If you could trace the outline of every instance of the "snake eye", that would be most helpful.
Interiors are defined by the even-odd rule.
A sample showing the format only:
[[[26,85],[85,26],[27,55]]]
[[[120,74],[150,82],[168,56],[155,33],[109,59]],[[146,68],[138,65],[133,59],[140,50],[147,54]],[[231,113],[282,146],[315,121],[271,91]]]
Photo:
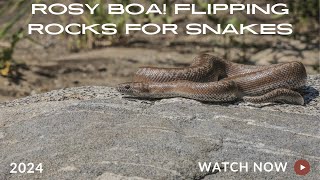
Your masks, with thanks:
[[[130,85],[126,85],[124,88],[128,90],[129,88],[130,90]]]

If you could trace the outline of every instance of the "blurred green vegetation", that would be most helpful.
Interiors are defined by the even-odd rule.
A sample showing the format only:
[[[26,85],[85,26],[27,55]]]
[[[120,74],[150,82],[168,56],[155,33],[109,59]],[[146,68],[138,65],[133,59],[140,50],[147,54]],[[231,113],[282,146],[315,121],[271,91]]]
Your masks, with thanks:
[[[89,32],[85,35],[80,36],[72,37],[71,46],[69,43],[69,49],[77,51],[77,50],[86,48],[91,49],[96,47],[99,46],[99,42],[105,42],[105,44],[110,45],[120,42],[123,37],[122,35],[124,30],[125,24],[130,20],[130,16],[126,14],[119,16],[121,15],[109,15],[106,10],[104,4],[106,4],[104,0],[85,0],[83,3],[89,4],[92,7],[97,4],[101,4],[100,5],[97,9],[96,7],[94,14],[91,14],[87,12],[80,17],[82,23],[89,25],[94,24],[101,24],[112,23],[116,24],[118,32],[120,32],[118,34],[113,36],[95,35],[94,36],[92,32]],[[113,0],[112,3],[121,3],[124,5],[130,4],[130,0]],[[94,30],[101,31],[101,29],[94,28],[96,29]]]
[[[9,42],[9,46],[7,47],[0,48],[0,75],[8,77],[13,76],[17,73],[13,71],[17,68],[15,67],[16,63],[12,57],[16,46],[19,41],[26,38],[25,33],[23,27],[26,27],[30,21],[32,17],[31,13],[28,12],[30,9],[32,3],[37,3],[41,0],[32,0],[28,1],[20,0],[11,0],[2,2],[0,10],[0,18],[6,17],[9,20],[4,23],[0,25],[0,40],[5,40]],[[25,18],[24,23],[23,21],[22,25],[20,20],[24,17]]]
[[[149,15],[144,14],[132,16],[126,13],[122,15],[113,15],[107,14],[106,7],[106,2],[103,0],[86,0],[82,3],[88,3],[91,7],[97,4],[101,5],[95,10],[94,14],[86,13],[81,16],[82,23],[87,24],[102,24],[111,23],[116,24],[117,30],[118,31],[117,35],[111,36],[98,35],[94,35],[90,32],[85,35],[81,36],[73,36],[71,41],[69,45],[69,48],[76,51],[80,49],[90,49],[101,46],[108,46],[112,45],[125,44],[128,39],[128,37],[124,35],[125,33],[125,24],[130,23],[137,23],[144,24],[152,22],[163,23],[172,23],[172,6],[169,5],[175,1],[171,0],[150,0],[150,2],[145,2],[148,4],[158,4],[159,6],[163,4],[168,4],[167,9],[168,11],[166,15],[161,15],[147,14]],[[111,0],[107,3],[117,3],[122,4],[125,6],[134,2],[131,0]],[[135,10],[134,7],[130,10],[138,11],[138,9]],[[98,31],[101,31],[101,29],[94,29]]]
[[[89,49],[107,45],[107,46],[121,44],[125,44],[128,38],[123,34],[124,30],[125,24],[130,22],[143,24],[151,22],[164,23],[172,23],[173,21],[172,15],[173,13],[171,4],[175,2],[175,0],[151,0],[147,3],[156,3],[160,5],[165,3],[168,7],[166,15],[151,15],[131,16],[126,14],[122,15],[108,15],[103,5],[107,2],[103,0],[85,0],[80,3],[87,3],[93,6],[95,4],[102,4],[96,9],[94,14],[86,13],[81,16],[79,20],[83,23],[88,24],[93,24],[116,23],[119,34],[113,36],[93,35],[92,33],[88,33],[85,35],[67,37],[69,44],[69,49],[74,50]],[[36,0],[8,0],[6,1],[0,1],[0,18],[8,19],[5,21],[7,22],[0,25],[0,39],[9,42],[10,46],[5,48],[0,48],[0,75],[6,76],[10,74],[10,70],[14,62],[12,56],[15,47],[18,42],[23,39],[30,39],[25,32],[25,28],[32,18],[31,11],[31,3],[43,3],[46,1]],[[319,24],[319,0],[288,0],[287,2],[291,11],[290,18],[293,24],[308,28],[315,24]],[[216,24],[221,24],[224,26],[230,23],[236,26],[241,23],[246,23],[245,19],[241,19],[237,16],[223,16],[207,15],[208,20],[209,20]],[[193,2],[199,6],[202,10],[206,10],[208,3],[217,3],[217,0],[194,0]],[[132,3],[132,0],[111,0],[107,3],[121,3],[124,5]],[[225,44],[233,43],[232,37],[225,37]],[[69,19],[67,17],[61,16],[61,23],[68,23]],[[274,3],[285,2],[278,0],[273,0]],[[231,0],[226,0],[226,3],[231,3]],[[270,3],[270,1],[263,1],[266,3]],[[226,55],[229,53],[226,50]]]
[[[295,23],[298,23],[302,21],[306,22],[310,21],[317,22],[319,21],[319,11],[320,7],[319,0],[302,0],[304,1],[297,0],[293,0],[288,2],[289,7],[291,15],[292,15],[297,22]]]

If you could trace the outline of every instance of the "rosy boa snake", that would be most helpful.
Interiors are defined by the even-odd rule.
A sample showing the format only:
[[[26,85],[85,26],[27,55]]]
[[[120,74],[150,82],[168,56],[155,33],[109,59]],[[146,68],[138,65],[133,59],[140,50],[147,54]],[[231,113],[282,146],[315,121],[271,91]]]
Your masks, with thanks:
[[[117,85],[117,90],[121,93],[137,97],[146,98],[164,98],[181,97],[193,99],[201,101],[216,102],[226,102],[239,100],[254,103],[277,102],[304,105],[304,98],[296,90],[305,85],[307,76],[305,68],[303,64],[299,62],[293,62],[263,66],[244,65],[230,62],[208,54],[203,54],[196,57],[191,65],[185,68],[168,68],[146,67],[141,67],[135,74],[132,82],[125,83]]]

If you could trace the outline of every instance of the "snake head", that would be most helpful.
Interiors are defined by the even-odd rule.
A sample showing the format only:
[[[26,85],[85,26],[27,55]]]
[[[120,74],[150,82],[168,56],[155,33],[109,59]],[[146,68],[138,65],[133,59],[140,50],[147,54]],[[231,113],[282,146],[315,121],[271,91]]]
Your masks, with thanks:
[[[136,82],[128,82],[130,83],[125,83],[119,84],[116,88],[118,92],[128,95],[141,96],[145,95],[144,94],[149,92],[148,85],[144,83]]]

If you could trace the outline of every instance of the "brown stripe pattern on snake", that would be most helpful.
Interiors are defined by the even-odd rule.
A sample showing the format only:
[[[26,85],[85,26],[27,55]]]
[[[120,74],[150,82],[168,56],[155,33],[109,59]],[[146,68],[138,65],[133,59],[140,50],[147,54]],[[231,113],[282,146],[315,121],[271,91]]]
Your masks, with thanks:
[[[181,97],[193,99],[201,101],[218,102],[225,102],[238,100],[242,100],[253,103],[278,102],[303,105],[304,101],[303,97],[296,91],[306,84],[306,80],[307,76],[305,68],[301,62],[294,62],[264,66],[244,65],[230,62],[208,54],[202,54],[195,58],[193,62],[189,67],[183,68],[168,68],[146,67],[141,67],[135,74],[132,82],[125,83],[117,85],[117,90],[122,93],[133,96],[145,98],[162,98]]]

